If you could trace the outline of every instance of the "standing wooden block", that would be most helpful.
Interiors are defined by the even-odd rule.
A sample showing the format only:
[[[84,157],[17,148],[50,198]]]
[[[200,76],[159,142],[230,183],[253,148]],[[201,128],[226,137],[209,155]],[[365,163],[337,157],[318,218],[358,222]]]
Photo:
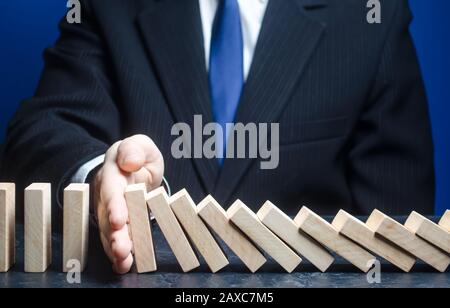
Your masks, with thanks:
[[[51,216],[51,184],[45,183],[35,183],[25,189],[25,218],[24,222],[25,234],[25,272],[34,273],[40,273],[45,272],[51,263],[52,259]]]
[[[147,207],[146,198],[146,184],[137,184],[128,186],[125,193],[129,216],[129,223],[131,236],[133,243],[133,249],[136,268],[138,273],[142,273],[153,272],[157,270],[157,266],[156,261],[152,236],[150,220]]]
[[[375,210],[369,218],[366,224],[373,231],[387,239],[405,250],[433,267],[440,272],[444,272],[450,264],[450,257],[440,250],[414,234],[407,229],[407,228],[396,221],[377,210]]]
[[[203,257],[213,273],[217,272],[229,264],[227,259],[220,247],[206,226],[196,212],[196,206],[186,190],[182,190],[170,198],[170,205],[177,218],[192,241]]]
[[[447,210],[443,217],[441,219],[439,223],[440,226],[449,232],[450,232],[450,210]]]
[[[313,239],[300,231],[292,219],[270,202],[268,200],[258,212],[257,215],[261,222],[299,254],[307,259],[320,270],[324,272],[329,268],[334,261],[334,257],[325,249]]]
[[[170,206],[167,194],[164,188],[160,187],[147,195],[147,205],[155,218],[162,232],[184,272],[188,272],[200,266],[200,264],[189,242],[174,214]]]
[[[330,249],[351,263],[364,272],[368,272],[376,259],[375,257],[350,240],[343,236],[329,223],[306,207],[303,207],[294,220],[299,229],[310,235],[313,238],[326,247]]]
[[[0,272],[8,272],[15,262],[15,184],[9,183],[0,183]]]
[[[84,271],[87,263],[88,250],[89,232],[89,184],[70,184],[64,191],[63,225],[63,272],[68,272],[71,268],[69,261],[74,260],[79,262],[81,271]]]
[[[421,215],[416,212],[412,212],[405,224],[405,227],[410,231],[425,240],[446,252],[450,255],[450,233],[443,228]]]
[[[239,200],[238,200],[227,210],[227,217],[245,234],[254,242],[264,250],[288,272],[290,273],[301,263],[302,259],[293,251],[260,221],[256,214],[251,211],[246,205]]]
[[[405,251],[376,236],[376,234],[369,227],[359,220],[342,210],[341,210],[335,218],[332,224],[340,233],[346,236],[368,250],[380,256],[397,267],[406,272],[410,272],[416,261],[416,259]]]
[[[255,272],[267,261],[261,253],[229,220],[225,211],[212,196],[208,196],[198,205],[197,210],[199,215],[205,222],[230,248],[243,262],[251,272]]]

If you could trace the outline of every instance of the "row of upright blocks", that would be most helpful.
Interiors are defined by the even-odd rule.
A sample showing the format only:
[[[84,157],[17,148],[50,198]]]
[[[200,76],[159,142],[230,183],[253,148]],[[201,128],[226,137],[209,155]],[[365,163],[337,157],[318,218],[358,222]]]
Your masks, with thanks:
[[[365,273],[373,266],[377,255],[404,271],[409,273],[418,258],[440,272],[445,272],[450,263],[450,211],[446,212],[437,225],[414,211],[403,225],[376,209],[365,223],[341,210],[330,224],[305,206],[293,220],[268,200],[256,214],[238,199],[226,212],[213,197],[209,196],[196,205],[185,189],[170,197],[162,187],[148,193],[144,184],[130,185],[125,193],[129,214],[129,224],[137,273],[155,272],[157,265],[152,235],[152,225],[149,212],[153,215],[183,271],[188,272],[200,266],[198,254],[202,257],[214,274],[230,264],[216,238],[220,238],[253,274],[267,262],[265,253],[277,262],[287,272],[295,271],[304,258],[324,273],[334,262],[333,253],[343,258]],[[33,184],[25,190],[25,272],[45,272],[51,262],[51,184]],[[63,257],[63,271],[67,271],[68,261],[78,260],[83,271],[87,263],[87,256],[89,221],[89,184],[72,184],[64,190]],[[0,184],[0,272],[7,272],[15,263],[15,184]]]
[[[25,189],[24,200],[24,271],[30,273],[41,273],[46,271],[52,262],[52,256],[51,183],[34,183]],[[84,270],[87,263],[87,257],[89,230],[89,185],[83,184],[71,184],[64,190],[63,239],[63,272],[68,271],[67,265],[73,260],[79,262],[80,269]],[[0,183],[0,272],[7,272],[15,263],[15,213],[16,209],[15,198],[15,185],[11,183]]]

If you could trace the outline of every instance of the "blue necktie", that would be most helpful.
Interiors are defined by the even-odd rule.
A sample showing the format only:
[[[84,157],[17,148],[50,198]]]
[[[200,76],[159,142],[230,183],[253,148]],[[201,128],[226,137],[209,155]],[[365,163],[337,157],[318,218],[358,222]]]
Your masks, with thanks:
[[[212,98],[212,109],[215,122],[221,126],[225,136],[217,136],[216,145],[216,153],[223,153],[224,157],[226,152],[226,144],[228,140],[229,133],[226,129],[226,123],[233,123],[237,110],[244,82],[243,63],[243,43],[239,5],[237,0],[220,0],[219,6],[214,23],[211,42],[209,76],[210,89]],[[223,166],[223,159],[219,159],[220,166]]]

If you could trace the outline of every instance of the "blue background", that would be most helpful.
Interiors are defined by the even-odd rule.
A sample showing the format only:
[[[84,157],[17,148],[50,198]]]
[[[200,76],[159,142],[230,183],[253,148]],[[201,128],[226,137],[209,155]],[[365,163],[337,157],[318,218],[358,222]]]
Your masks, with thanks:
[[[42,68],[42,50],[53,43],[58,34],[57,24],[66,11],[66,0],[47,0],[43,1],[29,0],[15,0],[13,1],[2,1],[0,13],[0,36],[1,40],[0,57],[0,142],[3,142],[7,123],[20,101],[25,98],[32,96]],[[417,48],[429,98],[433,129],[435,147],[437,182],[437,192],[436,209],[438,214],[442,213],[444,209],[450,207],[450,88],[450,19],[446,18],[450,10],[450,0],[410,0],[415,19],[411,28]]]

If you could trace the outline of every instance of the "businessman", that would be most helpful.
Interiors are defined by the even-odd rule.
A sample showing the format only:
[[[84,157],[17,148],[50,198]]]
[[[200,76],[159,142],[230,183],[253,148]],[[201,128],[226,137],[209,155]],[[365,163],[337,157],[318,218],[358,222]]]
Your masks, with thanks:
[[[150,191],[166,180],[173,192],[186,187],[196,202],[211,193],[224,207],[239,198],[256,210],[265,200],[270,200],[292,215],[304,204],[321,214],[334,214],[341,208],[355,214],[368,214],[375,208],[394,214],[405,214],[413,209],[428,214],[432,212],[434,199],[433,149],[426,98],[414,48],[408,29],[412,16],[406,0],[381,0],[381,24],[368,24],[366,2],[358,0],[112,0],[84,0],[81,25],[61,22],[61,35],[56,44],[45,51],[45,67],[34,97],[23,102],[10,124],[5,153],[6,176],[23,186],[35,181],[51,181],[57,198],[68,182],[90,182],[94,190],[93,210],[97,216],[103,246],[117,273],[127,273],[133,264],[132,246],[127,227],[128,215],[123,193],[128,184],[144,182]],[[279,163],[276,169],[262,170],[257,158],[225,159],[216,158],[178,159],[172,155],[172,129],[175,123],[186,123],[192,128],[196,114],[225,128],[225,123],[279,123]],[[217,146],[223,151],[226,147],[226,140]]]

